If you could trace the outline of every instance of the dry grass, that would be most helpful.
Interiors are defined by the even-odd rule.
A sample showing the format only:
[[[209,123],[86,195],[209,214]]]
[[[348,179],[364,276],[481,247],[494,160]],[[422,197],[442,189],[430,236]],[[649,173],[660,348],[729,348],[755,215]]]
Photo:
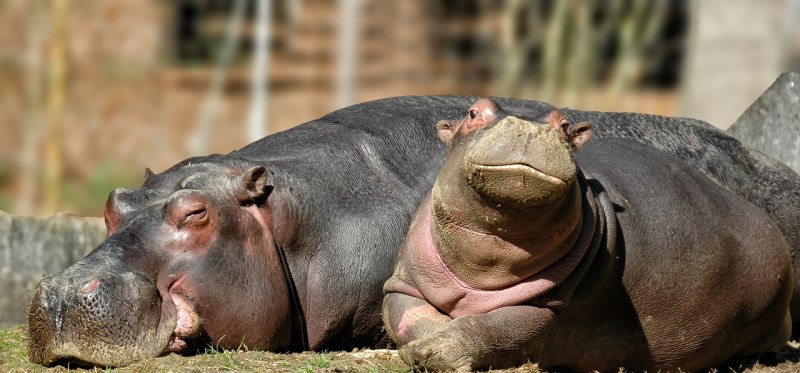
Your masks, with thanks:
[[[257,351],[224,351],[208,350],[205,354],[189,357],[185,357],[174,354],[142,361],[127,367],[115,369],[94,369],[94,371],[109,372],[186,372],[259,371],[304,373],[309,372],[407,372],[411,371],[400,359],[395,350],[366,350],[350,352],[307,352],[291,354],[280,354]],[[52,372],[67,371],[67,367],[46,368],[30,363],[27,358],[26,337],[26,329],[23,325],[0,330],[0,372]],[[746,364],[737,369],[731,369],[717,373],[735,372],[748,373],[800,373],[800,344],[791,341],[789,345],[773,353],[763,355],[760,362]],[[514,369],[496,370],[492,372],[521,373],[547,373],[538,369],[537,364],[526,364]]]

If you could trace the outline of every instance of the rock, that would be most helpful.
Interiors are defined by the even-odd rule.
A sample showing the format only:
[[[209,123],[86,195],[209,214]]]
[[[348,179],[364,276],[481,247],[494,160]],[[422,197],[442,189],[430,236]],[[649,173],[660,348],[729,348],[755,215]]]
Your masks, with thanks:
[[[735,137],[747,145],[775,158],[781,160],[796,172],[800,173],[800,74],[792,72],[782,74],[735,122],[726,132]]]
[[[81,259],[104,240],[106,233],[105,225],[102,218],[83,218],[75,216],[60,215],[48,218],[37,218],[6,214],[0,211],[0,295],[0,326],[7,326],[25,322],[28,294],[44,275],[57,273]]]

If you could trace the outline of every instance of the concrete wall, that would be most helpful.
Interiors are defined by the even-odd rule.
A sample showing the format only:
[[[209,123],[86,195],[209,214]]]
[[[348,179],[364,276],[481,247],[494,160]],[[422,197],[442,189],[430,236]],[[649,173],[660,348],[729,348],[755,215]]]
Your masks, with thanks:
[[[704,120],[721,129],[727,129],[736,119],[770,84],[780,72],[786,49],[780,40],[787,30],[791,0],[758,1],[740,0],[704,0],[691,2],[691,22],[686,61],[683,70],[679,115]]]
[[[58,216],[47,218],[37,218],[12,215],[0,211],[0,326],[6,326],[25,322],[28,295],[45,274],[55,274],[81,259],[105,239],[106,231],[102,218],[84,218],[73,216]]]

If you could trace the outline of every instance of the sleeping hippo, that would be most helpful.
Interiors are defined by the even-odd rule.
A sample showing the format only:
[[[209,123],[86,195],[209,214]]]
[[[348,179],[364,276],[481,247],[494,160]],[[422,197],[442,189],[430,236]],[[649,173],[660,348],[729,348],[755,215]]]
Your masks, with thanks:
[[[382,283],[390,276],[397,251],[416,205],[431,185],[441,165],[443,148],[435,136],[435,118],[459,115],[465,104],[465,97],[399,97],[349,107],[293,129],[267,137],[230,154],[190,158],[159,174],[148,174],[140,190],[118,189],[109,194],[105,214],[109,237],[89,255],[60,274],[43,279],[33,294],[29,314],[29,354],[31,361],[45,365],[62,363],[119,366],[166,353],[204,349],[209,342],[218,348],[242,348],[278,351],[317,349],[336,350],[367,346],[385,346],[390,342],[382,330],[380,311]]]
[[[577,123],[561,110],[544,106],[540,112],[529,110],[524,117],[514,116],[489,99],[477,100],[463,120],[445,120],[438,124],[439,137],[449,145],[445,163],[433,187],[418,208],[400,252],[394,274],[384,285],[383,317],[388,334],[401,347],[401,356],[407,363],[426,370],[467,370],[508,367],[530,361],[539,363],[540,367],[574,371],[616,371],[620,366],[635,371],[695,371],[721,365],[732,358],[756,354],[785,344],[791,333],[790,301],[795,286],[790,249],[783,234],[762,208],[716,184],[703,173],[674,156],[632,139],[612,138],[590,140],[594,131],[590,122]]]

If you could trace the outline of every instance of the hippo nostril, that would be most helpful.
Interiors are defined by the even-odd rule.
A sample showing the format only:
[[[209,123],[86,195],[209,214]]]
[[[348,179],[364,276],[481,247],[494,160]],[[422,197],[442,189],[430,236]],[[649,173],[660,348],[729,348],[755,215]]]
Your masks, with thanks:
[[[88,294],[93,292],[98,288],[101,283],[101,279],[93,279],[87,283],[81,288],[80,292],[83,294]]]

